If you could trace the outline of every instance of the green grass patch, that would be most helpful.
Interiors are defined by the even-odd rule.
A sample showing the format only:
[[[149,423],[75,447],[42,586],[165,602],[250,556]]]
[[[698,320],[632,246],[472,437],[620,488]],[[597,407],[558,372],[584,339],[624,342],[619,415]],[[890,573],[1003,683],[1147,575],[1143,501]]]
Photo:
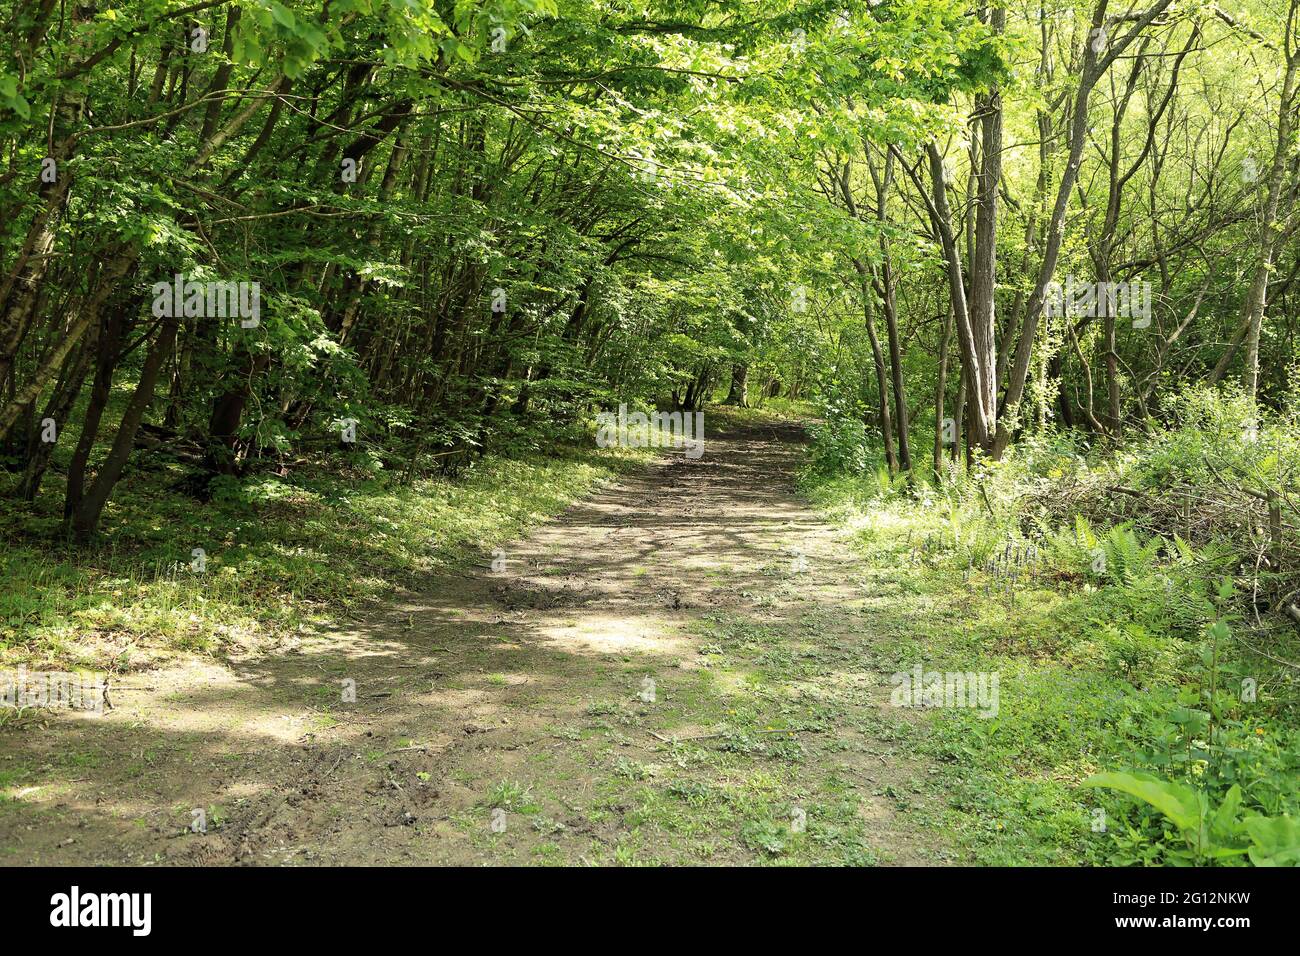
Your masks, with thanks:
[[[620,450],[566,449],[545,459],[484,458],[454,480],[428,479],[408,485],[386,477],[313,468],[286,478],[263,476],[228,485],[207,504],[171,490],[179,474],[171,469],[139,473],[123,483],[106,511],[100,542],[77,546],[58,535],[59,482],[51,480],[35,507],[0,496],[0,532],[6,544],[0,558],[0,662],[127,670],[178,652],[211,653],[309,631],[356,614],[361,606],[401,585],[419,587],[422,577],[442,567],[491,562],[489,552],[646,456]]]
[[[1292,785],[1300,773],[1300,745],[1291,677],[1233,637],[1236,604],[1229,585],[1219,585],[1223,553],[1212,545],[1201,551],[1134,532],[1123,526],[1035,528],[1005,502],[1007,484],[993,479],[993,501],[987,502],[970,487],[911,485],[872,472],[850,478],[811,470],[804,476],[808,495],[847,530],[870,563],[867,605],[882,680],[920,664],[926,671],[997,673],[1000,705],[992,718],[961,707],[897,710],[896,723],[920,728],[914,744],[937,765],[925,789],[943,802],[942,823],[976,862],[999,865],[1245,863],[1249,816],[1300,820],[1300,795]],[[1212,857],[1152,805],[1120,792],[1081,785],[1098,773],[1124,770],[1146,774],[1204,796],[1211,813],[1237,784],[1241,802],[1231,839],[1239,854]],[[1271,689],[1247,700],[1246,681]]]

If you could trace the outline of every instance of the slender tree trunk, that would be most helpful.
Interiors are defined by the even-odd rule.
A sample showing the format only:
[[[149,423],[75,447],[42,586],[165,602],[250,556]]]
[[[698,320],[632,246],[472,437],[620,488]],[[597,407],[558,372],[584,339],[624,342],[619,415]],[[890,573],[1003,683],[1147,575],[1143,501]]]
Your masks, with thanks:
[[[71,523],[73,532],[83,537],[95,534],[104,508],[130,456],[140,424],[153,398],[160,372],[174,345],[179,320],[173,317],[164,319],[144,362],[137,387],[125,412],[113,444],[102,466],[74,512]]]
[[[28,441],[28,458],[22,479],[16,490],[17,495],[29,501],[35,500],[56,443],[68,421],[70,412],[83,386],[85,375],[94,353],[96,335],[92,332],[84,345],[68,357],[54,391]],[[52,421],[55,432],[55,441],[46,441],[44,422]]]
[[[969,310],[974,358],[980,373],[978,378],[971,380],[980,386],[969,397],[979,406],[985,434],[980,443],[986,447],[996,426],[998,412],[996,399],[998,383],[996,299],[996,263],[998,188],[1002,177],[1002,104],[1000,92],[995,88],[988,93],[977,96],[975,102],[980,128],[980,165],[976,181],[975,240],[971,269]],[[1002,33],[1006,12],[998,6],[993,8],[990,19],[995,33]]]
[[[943,328],[939,349],[937,379],[934,404],[935,412],[935,430],[933,448],[933,467],[936,477],[941,476],[943,469],[943,440],[945,432],[945,406],[949,352],[953,322],[951,304]],[[956,422],[951,430],[953,440],[956,441]]]
[[[864,323],[871,347],[876,376],[879,413],[877,419],[883,442],[887,465],[891,474],[897,472],[899,464],[895,452],[887,380],[887,372],[879,338],[874,326],[874,314],[871,304],[873,300],[873,292],[869,282],[866,268],[861,261],[855,259],[854,264],[861,278],[861,293],[863,297]]]
[[[1294,147],[1294,139],[1297,76],[1300,71],[1300,48],[1292,51],[1288,48],[1287,65],[1279,110],[1277,144],[1270,172],[1263,212],[1263,220],[1255,270],[1242,310],[1243,322],[1247,327],[1245,369],[1243,379],[1245,390],[1252,400],[1257,396],[1259,379],[1259,349],[1269,281],[1284,231],[1278,222],[1279,206],[1290,152]],[[1291,23],[1295,21],[1297,5],[1293,0],[1291,11]],[[1300,38],[1286,37],[1283,42],[1294,43]],[[1288,211],[1288,219],[1295,213]]]
[[[931,207],[944,256],[955,323],[962,352],[968,403],[968,414],[974,442],[982,447],[990,441],[994,420],[989,418],[986,404],[978,399],[987,392],[984,380],[995,373],[995,368],[989,361],[990,356],[978,346],[973,330],[964,274],[952,226],[952,215],[947,199],[943,159],[936,144],[930,143],[927,148],[933,192]]]
[[[136,302],[129,308],[112,311],[104,325],[100,336],[95,375],[77,443],[69,466],[64,505],[64,520],[68,523],[84,495],[87,464],[97,436],[102,416],[111,393],[112,378],[115,371],[128,318],[135,313],[140,303]]]
[[[1080,80],[1074,99],[1068,142],[1068,156],[1047,228],[1044,252],[1037,280],[1027,307],[1002,404],[1003,409],[1008,413],[1018,408],[1022,401],[1030,367],[1032,351],[1045,301],[1047,288],[1054,275],[1063,240],[1065,218],[1071,194],[1078,179],[1085,142],[1089,129],[1089,106],[1092,90],[1109,67],[1147,26],[1168,8],[1173,0],[1158,0],[1136,17],[1131,28],[1107,47],[1094,48],[1093,37],[1104,37],[1107,1],[1101,0],[1094,9],[1089,36],[1084,39]],[[1003,415],[991,450],[994,457],[1000,457],[1012,439]]]

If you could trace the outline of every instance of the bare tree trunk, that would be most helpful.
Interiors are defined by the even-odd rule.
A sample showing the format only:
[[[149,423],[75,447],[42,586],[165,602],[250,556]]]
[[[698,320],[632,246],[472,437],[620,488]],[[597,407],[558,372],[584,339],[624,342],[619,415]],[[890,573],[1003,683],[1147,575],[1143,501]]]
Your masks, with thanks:
[[[881,298],[885,315],[894,403],[894,421],[898,443],[898,464],[901,470],[912,470],[909,430],[910,426],[905,381],[902,368],[901,345],[897,313],[896,282],[888,241],[882,230],[880,242],[882,255],[880,277],[876,285]],[[888,202],[893,183],[893,154],[887,151],[884,157],[882,174],[875,178],[877,198],[876,218],[882,225],[888,221]]]
[[[1295,32],[1298,2],[1292,0],[1287,30],[1282,40],[1287,53],[1287,66],[1280,99],[1277,143],[1269,177],[1255,271],[1242,310],[1246,333],[1246,364],[1243,380],[1246,391],[1253,400],[1257,396],[1259,376],[1259,350],[1263,317],[1266,305],[1268,284],[1284,231],[1278,220],[1279,204],[1286,174],[1288,155],[1293,147],[1297,84],[1297,75],[1300,70],[1300,44],[1296,44]],[[1294,212],[1288,211],[1288,220]]]
[[[1085,41],[1079,85],[1075,95],[1069,138],[1068,156],[1048,225],[1043,257],[1035,287],[1027,306],[1002,405],[1006,414],[1018,409],[1023,397],[1039,322],[1046,296],[1047,287],[1054,275],[1063,239],[1064,223],[1071,193],[1078,178],[1085,141],[1089,128],[1089,102],[1093,88],[1109,67],[1157,16],[1163,13],[1173,0],[1158,0],[1136,17],[1130,30],[1106,47],[1105,27],[1107,0],[1100,0],[1093,12],[1090,35]],[[1012,438],[1003,414],[992,449],[993,457],[1000,457]]]
[[[990,93],[978,95],[974,101],[980,127],[980,165],[976,180],[975,241],[972,255],[969,306],[973,357],[979,370],[979,376],[972,380],[979,387],[971,392],[971,399],[978,405],[986,434],[980,445],[987,445],[996,426],[998,410],[996,397],[998,384],[996,303],[995,298],[998,187],[1002,176],[1002,109],[1000,91],[995,87]],[[1005,10],[997,5],[991,12],[990,21],[995,33],[1002,33],[1005,23]]]
[[[864,322],[871,346],[876,376],[879,413],[878,419],[883,442],[887,465],[891,473],[898,471],[898,461],[894,450],[887,381],[887,372],[878,336],[874,327],[874,315],[871,307],[873,292],[870,286],[866,268],[860,260],[854,259],[854,264],[861,277],[861,290],[863,298]]]
[[[90,536],[96,531],[105,505],[124,469],[134,445],[139,426],[154,397],[154,391],[162,366],[170,354],[175,341],[179,320],[173,317],[164,319],[144,362],[137,387],[125,412],[113,444],[108,455],[72,516],[71,528],[79,536]]]
[[[64,521],[69,521],[84,495],[86,467],[97,436],[101,420],[111,392],[112,378],[119,359],[119,354],[128,319],[139,308],[139,301],[134,301],[127,308],[112,311],[103,326],[99,341],[96,370],[78,440],[69,466],[64,503]]]
[[[747,394],[747,383],[749,368],[747,363],[741,363],[737,362],[732,365],[729,393],[723,404],[739,407],[748,407]]]
[[[939,349],[937,380],[934,405],[935,411],[935,429],[933,447],[933,467],[936,477],[942,475],[943,457],[943,438],[945,430],[944,417],[950,344],[953,323],[951,305],[943,329]],[[951,435],[956,442],[956,425],[955,420]]]
[[[95,349],[97,335],[93,331],[83,346],[68,356],[51,398],[42,412],[37,426],[29,437],[27,452],[28,457],[23,476],[15,493],[29,502],[35,500],[59,435],[68,421],[69,414],[80,392]],[[55,429],[55,441],[44,441],[44,424],[46,420],[52,421]]]
[[[987,360],[983,361],[975,340],[964,276],[952,226],[952,215],[947,199],[943,159],[936,144],[932,143],[927,146],[933,195],[930,207],[941,242],[949,284],[949,291],[962,354],[968,398],[975,397],[975,401],[968,401],[968,414],[974,441],[982,447],[991,439],[993,421],[987,416],[987,406],[978,398],[987,392],[983,379],[995,373],[995,369]]]
[[[966,404],[967,384],[965,367],[963,366],[959,374],[959,383],[953,418],[955,431],[951,457],[954,462],[960,460],[963,436],[969,448],[969,431],[967,419]]]

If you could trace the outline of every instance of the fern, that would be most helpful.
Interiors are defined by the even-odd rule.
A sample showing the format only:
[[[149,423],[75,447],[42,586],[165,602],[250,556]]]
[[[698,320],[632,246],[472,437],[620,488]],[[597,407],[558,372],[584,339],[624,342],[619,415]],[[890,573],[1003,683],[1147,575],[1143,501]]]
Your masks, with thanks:
[[[1156,536],[1144,544],[1131,527],[1130,523],[1126,522],[1111,528],[1100,543],[1105,560],[1104,576],[1117,585],[1131,586],[1139,581],[1154,575],[1158,555],[1164,543],[1164,539]]]

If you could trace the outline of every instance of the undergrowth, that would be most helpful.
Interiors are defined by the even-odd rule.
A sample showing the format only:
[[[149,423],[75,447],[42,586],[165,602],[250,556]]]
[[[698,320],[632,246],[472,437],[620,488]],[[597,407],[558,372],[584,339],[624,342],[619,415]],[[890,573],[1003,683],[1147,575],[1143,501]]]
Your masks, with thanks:
[[[623,450],[568,447],[542,457],[484,457],[454,479],[430,478],[408,483],[389,473],[317,463],[283,478],[265,474],[225,483],[206,504],[174,489],[180,470],[167,467],[139,472],[123,483],[109,508],[100,540],[80,546],[60,534],[59,494],[44,494],[34,506],[0,494],[0,662],[131,671],[179,652],[213,653],[264,645],[348,618],[364,603],[402,586],[419,587],[422,575],[449,562],[463,562],[518,535],[645,454]]]
[[[1286,488],[1300,470],[1300,434],[1291,415],[1255,422],[1247,404],[1191,391],[1180,399],[1174,425],[1157,428],[1119,455],[1063,435],[1027,439],[1001,460],[924,478],[890,475],[856,424],[830,421],[817,430],[803,485],[817,503],[835,514],[877,565],[894,568],[901,592],[920,609],[940,605],[954,613],[956,624],[924,629],[925,642],[895,639],[891,647],[902,670],[917,662],[957,671],[1000,674],[1000,708],[992,720],[960,707],[931,710],[924,746],[944,767],[934,785],[948,800],[948,820],[978,860],[993,864],[1228,865],[1300,864],[1299,631],[1284,609],[1298,569],[1293,510],[1283,495],[1283,539],[1266,525],[1267,513],[1245,511],[1234,489]],[[1209,503],[1170,503],[1168,488]]]

